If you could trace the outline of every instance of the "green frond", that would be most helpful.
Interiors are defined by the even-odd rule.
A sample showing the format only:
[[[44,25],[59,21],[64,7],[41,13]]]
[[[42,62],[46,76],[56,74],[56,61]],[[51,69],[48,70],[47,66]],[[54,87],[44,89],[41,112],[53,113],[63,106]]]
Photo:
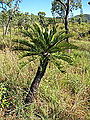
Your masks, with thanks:
[[[33,33],[25,30],[22,31],[22,32],[25,37],[30,37],[28,38],[33,39]]]
[[[16,51],[14,50],[23,51],[35,51],[35,50],[28,48],[27,48],[20,46],[15,46],[15,48],[14,46],[12,50],[13,50]]]
[[[78,49],[79,47],[75,45],[69,43],[65,43],[66,49]]]
[[[46,45],[49,46],[50,44],[50,42],[48,32],[48,28],[46,28],[44,33],[43,33],[45,41],[46,41]]]
[[[30,27],[31,29],[31,31],[25,31],[21,32],[26,36],[29,37],[36,47],[37,45],[37,48],[44,49],[45,51],[46,46],[46,42],[44,36],[43,31],[41,27],[38,23],[35,23],[34,25]]]
[[[32,42],[28,42],[27,40],[19,40],[17,39],[12,41],[26,46],[27,46],[31,48],[36,49],[36,48]]]
[[[24,53],[19,57],[21,58],[30,56],[39,55],[39,53],[37,52],[26,52],[28,53]]]
[[[71,64],[73,61],[71,57],[67,55],[63,54],[59,55],[53,55],[54,58],[59,59],[60,59],[67,62]]]
[[[52,36],[52,40],[50,41],[55,42],[56,39],[60,40],[57,38],[61,37],[62,34],[66,32],[64,31],[59,31],[53,34],[55,35]]]
[[[55,45],[57,42],[61,42],[61,41],[66,39],[66,38],[65,34],[62,34],[66,31],[60,31],[62,32],[58,32],[54,34],[51,40],[51,44]]]
[[[56,26],[52,26],[54,27],[52,29],[48,29],[48,37],[49,41],[51,41],[54,35],[57,33]]]
[[[70,37],[73,35],[69,34],[67,35],[66,36],[65,31],[59,31],[55,25],[52,29],[48,28],[43,28],[37,23],[34,24],[34,25],[30,27],[29,31],[26,30],[22,32],[25,36],[30,38],[30,41],[26,40],[15,40],[13,41],[19,44],[13,48],[15,49],[13,50],[18,50],[22,52],[23,52],[22,57],[23,59],[23,57],[32,56],[40,56],[42,58],[44,57],[45,59],[45,55],[49,54],[48,55],[48,57],[51,57],[52,55],[52,58],[57,60],[57,62],[60,60],[60,59],[69,63],[72,63],[72,59],[68,56],[62,53],[63,52],[64,52],[68,49],[77,49],[77,46],[73,45],[69,43],[65,42],[65,39]],[[56,64],[58,66],[60,66],[57,64],[59,63],[53,63]],[[54,62],[56,62],[55,60]],[[59,67],[57,67],[59,68],[61,67]]]
[[[33,25],[35,31],[40,35],[42,35],[43,30],[42,29],[40,25],[39,25],[36,21]]]
[[[53,33],[54,35],[57,31],[56,26],[53,26]]]
[[[53,30],[52,29],[48,29],[48,39],[51,43],[51,41],[53,34]]]
[[[37,48],[38,49],[45,50],[46,48],[46,47],[41,38],[39,36],[38,38],[32,39],[32,41],[35,45]]]
[[[33,25],[37,35],[37,37],[36,37],[38,41],[42,47],[43,48],[45,49],[46,45],[46,41],[45,36],[46,33],[45,32],[46,30],[39,25],[39,24],[35,22],[35,24]]]
[[[65,73],[65,70],[63,70],[63,66],[60,61],[52,60],[53,64],[61,71],[59,72]]]
[[[78,49],[78,47],[77,46],[67,42],[62,42],[59,44],[57,44],[57,47],[61,48],[62,51],[68,49]]]
[[[78,49],[78,47],[72,44],[62,41],[63,42],[59,43],[51,48],[49,51],[50,51],[50,53],[60,52],[64,51],[68,49]]]

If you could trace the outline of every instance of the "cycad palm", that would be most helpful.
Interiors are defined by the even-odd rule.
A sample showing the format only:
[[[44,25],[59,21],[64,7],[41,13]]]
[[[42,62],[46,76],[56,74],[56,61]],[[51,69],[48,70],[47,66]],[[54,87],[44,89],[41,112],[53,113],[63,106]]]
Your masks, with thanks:
[[[66,35],[63,30],[63,32],[58,32],[58,30],[54,27],[51,29],[45,28],[45,29],[40,26],[39,24],[35,23],[30,29],[30,31],[25,31],[23,32],[24,36],[26,36],[30,38],[30,42],[29,42],[26,40],[14,40],[20,45],[15,47],[14,46],[14,50],[20,50],[22,52],[24,51],[23,57],[32,56],[39,56],[40,60],[40,65],[38,67],[37,72],[33,81],[29,89],[29,91],[26,97],[25,102],[28,103],[32,102],[32,101],[36,94],[41,80],[44,75],[45,72],[49,61],[50,61],[52,58],[55,64],[55,59],[61,59],[67,62],[71,62],[71,58],[67,55],[64,54],[66,49],[72,49],[76,48],[76,46],[69,44],[71,43],[64,42],[67,37],[69,37],[69,35]]]

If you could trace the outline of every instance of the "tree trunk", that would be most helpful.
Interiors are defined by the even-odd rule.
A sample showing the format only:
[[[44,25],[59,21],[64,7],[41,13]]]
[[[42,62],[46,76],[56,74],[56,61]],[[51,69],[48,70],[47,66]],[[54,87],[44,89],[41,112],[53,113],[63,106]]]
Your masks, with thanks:
[[[9,25],[12,19],[12,18],[13,17],[9,16],[8,23],[7,21],[5,32],[5,34],[6,36],[9,28]]]
[[[43,61],[42,59],[40,62],[40,65],[39,66],[35,77],[31,85],[28,93],[25,100],[25,104],[32,103],[34,99],[37,94],[37,90],[39,86],[41,80],[44,75],[45,72],[48,64],[48,57],[45,57]]]
[[[4,38],[4,34],[5,28],[4,19],[3,17],[2,23],[3,35],[3,40]]]
[[[66,34],[68,34],[69,33],[68,22],[69,8],[70,0],[67,0],[66,6],[66,10],[65,21],[65,26]],[[68,38],[67,37],[66,41],[69,42]]]
[[[2,26],[3,32],[3,40],[4,38],[4,25]]]
[[[10,41],[12,37],[12,28],[10,24]],[[11,46],[11,45],[10,44],[10,46]]]

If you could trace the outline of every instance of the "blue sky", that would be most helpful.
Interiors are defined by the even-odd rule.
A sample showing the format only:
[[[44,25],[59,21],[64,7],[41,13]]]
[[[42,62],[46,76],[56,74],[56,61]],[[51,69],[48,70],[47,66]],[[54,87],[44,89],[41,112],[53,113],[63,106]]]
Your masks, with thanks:
[[[51,4],[52,0],[22,0],[22,3],[20,5],[20,10],[24,12],[29,12],[31,14],[32,13],[36,15],[37,15],[39,11],[44,11],[46,14],[46,16],[51,17],[52,16],[51,11]],[[90,14],[90,5],[87,4],[89,0],[82,0],[83,2],[83,12],[86,14]],[[74,14],[75,15],[80,13],[80,10],[75,11],[73,12]]]

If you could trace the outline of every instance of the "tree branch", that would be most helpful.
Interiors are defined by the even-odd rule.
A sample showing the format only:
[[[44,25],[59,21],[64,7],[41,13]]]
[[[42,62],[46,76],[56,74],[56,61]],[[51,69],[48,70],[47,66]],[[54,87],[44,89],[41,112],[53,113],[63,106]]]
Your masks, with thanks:
[[[1,6],[0,7],[1,8],[6,11],[6,6],[5,8],[3,2],[0,2]]]
[[[66,5],[60,0],[56,0],[56,2],[58,2],[63,5],[66,10]]]

